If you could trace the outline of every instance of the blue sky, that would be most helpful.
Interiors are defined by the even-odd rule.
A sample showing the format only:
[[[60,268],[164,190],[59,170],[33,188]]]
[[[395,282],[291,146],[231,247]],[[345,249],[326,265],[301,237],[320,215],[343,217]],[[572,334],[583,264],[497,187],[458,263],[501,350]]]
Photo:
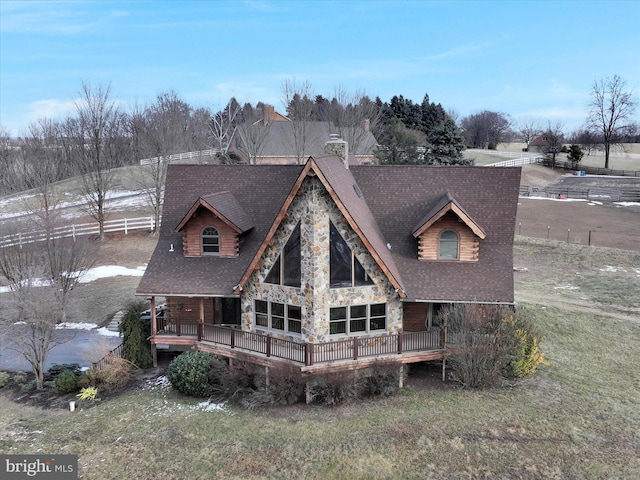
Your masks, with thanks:
[[[233,95],[242,103],[264,101],[282,111],[282,85],[286,80],[309,81],[313,92],[331,98],[338,87],[351,93],[360,92],[388,101],[396,94],[420,103],[427,92],[432,100],[464,116],[487,109],[508,114],[516,122],[532,119],[562,123],[568,131],[579,127],[585,119],[591,86],[596,79],[619,74],[640,97],[640,1],[383,1],[257,0],[235,1],[0,1],[0,124],[14,135],[26,133],[29,123],[41,117],[60,119],[71,113],[83,82],[104,86],[111,84],[112,97],[124,108],[151,103],[158,94],[174,89],[188,104],[219,110]]]

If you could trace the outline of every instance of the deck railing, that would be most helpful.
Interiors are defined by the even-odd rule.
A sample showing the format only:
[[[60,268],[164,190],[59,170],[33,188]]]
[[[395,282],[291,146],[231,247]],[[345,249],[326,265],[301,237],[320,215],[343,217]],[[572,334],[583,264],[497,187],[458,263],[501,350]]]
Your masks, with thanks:
[[[406,353],[444,349],[446,341],[444,331],[440,329],[418,332],[405,332],[362,337],[354,337],[322,343],[312,343],[297,341],[276,337],[269,333],[245,331],[227,326],[175,321],[167,325],[164,319],[158,319],[158,335],[193,336],[197,340],[264,355],[268,357],[275,357],[310,366],[314,364],[388,355],[399,355]]]
[[[92,368],[95,370],[101,371],[113,363],[113,358],[122,358],[123,343],[111,350],[106,355],[96,362],[92,362]]]

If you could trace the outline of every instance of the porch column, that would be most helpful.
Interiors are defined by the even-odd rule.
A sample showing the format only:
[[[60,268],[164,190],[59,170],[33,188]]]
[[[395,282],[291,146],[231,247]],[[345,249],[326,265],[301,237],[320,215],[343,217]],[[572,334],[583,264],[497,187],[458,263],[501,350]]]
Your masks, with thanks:
[[[156,307],[156,303],[155,296],[151,296],[151,332],[152,338],[157,334],[157,330]],[[157,368],[158,364],[157,359],[157,350],[156,345],[153,341],[151,344],[151,349],[153,361],[154,368]]]
[[[198,336],[199,336],[198,340],[201,340],[200,335],[204,336],[204,298],[200,296],[199,303],[199,326],[198,331],[200,332]]]

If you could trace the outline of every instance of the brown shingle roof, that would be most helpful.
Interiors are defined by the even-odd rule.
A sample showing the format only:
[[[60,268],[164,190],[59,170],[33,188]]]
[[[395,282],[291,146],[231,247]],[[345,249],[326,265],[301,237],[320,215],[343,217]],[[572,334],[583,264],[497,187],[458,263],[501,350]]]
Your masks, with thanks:
[[[452,211],[479,237],[484,239],[486,235],[483,229],[471,218],[460,204],[447,192],[436,204],[418,224],[412,231],[413,236],[417,238],[434,223],[448,212]]]
[[[180,232],[199,207],[204,207],[230,226],[237,233],[243,233],[253,228],[254,222],[250,217],[243,209],[233,194],[228,191],[225,191],[203,196],[197,200],[176,228],[176,231]]]
[[[354,166],[347,170],[337,156],[315,159],[318,170],[334,193],[338,205],[362,233],[361,237],[390,279],[401,285],[409,300],[503,302],[513,302],[513,267],[512,250],[520,173],[520,168],[395,166]],[[158,245],[137,290],[139,295],[230,295],[254,258],[304,169],[310,167],[299,165],[169,165],[162,225]],[[240,256],[231,258],[210,256],[185,258],[180,248],[182,236],[173,229],[204,192],[220,193],[230,191],[246,215],[255,221],[255,227],[241,236]],[[487,237],[480,240],[479,260],[475,262],[446,262],[417,260],[417,240],[411,235],[414,228],[448,193],[460,205],[464,205],[464,212],[481,226]],[[171,243],[175,246],[174,252],[169,252]]]

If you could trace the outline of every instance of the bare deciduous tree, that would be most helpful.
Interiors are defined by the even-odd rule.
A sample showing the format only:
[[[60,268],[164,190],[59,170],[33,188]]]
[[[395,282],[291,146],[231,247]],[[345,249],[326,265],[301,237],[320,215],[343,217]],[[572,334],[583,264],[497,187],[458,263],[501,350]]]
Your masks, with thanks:
[[[287,115],[292,122],[291,137],[291,141],[297,163],[302,163],[306,156],[306,151],[312,141],[311,134],[310,123],[313,119],[313,110],[314,104],[311,98],[311,84],[307,81],[300,83],[294,79],[285,81],[282,88],[283,94],[282,100],[283,104],[287,106]]]
[[[588,128],[602,138],[605,156],[605,163],[604,168],[609,168],[609,163],[611,147],[620,144],[633,120],[633,116],[637,103],[631,91],[626,90],[626,83],[619,75],[615,75],[611,78],[604,78],[594,82],[591,93],[590,111],[587,120]]]
[[[46,358],[53,347],[61,343],[56,326],[61,320],[61,313],[59,305],[55,297],[55,287],[41,280],[47,276],[39,255],[35,255],[32,248],[23,248],[10,251],[4,248],[0,255],[0,273],[8,280],[11,293],[11,299],[9,307],[14,306],[18,314],[16,321],[7,326],[7,348],[18,352],[28,361],[36,377],[37,389],[43,389]]]
[[[126,134],[126,115],[118,109],[116,103],[112,100],[110,87],[104,88],[100,86],[94,89],[88,83],[83,83],[81,98],[76,104],[76,117],[67,119],[64,135],[68,140],[67,150],[70,158],[75,160],[82,178],[82,191],[86,201],[86,212],[97,221],[99,226],[99,238],[104,239],[104,224],[108,217],[107,196],[114,183],[114,169],[124,164],[129,155],[129,140]]]
[[[212,141],[214,149],[218,149],[221,155],[226,155],[233,130],[236,124],[236,117],[242,109],[235,98],[231,98],[225,107],[212,116],[209,124],[210,132],[210,137]]]
[[[130,135],[134,143],[134,151],[137,158],[149,159],[146,163],[140,165],[136,178],[136,182],[142,191],[146,193],[147,200],[154,216],[156,232],[160,223],[163,195],[167,167],[171,154],[189,151],[194,148],[200,140],[197,139],[199,130],[192,116],[192,109],[175,92],[171,91],[157,96],[155,103],[143,109],[135,109],[130,116]]]
[[[557,154],[561,151],[564,140],[564,125],[560,122],[554,122],[548,121],[547,128],[543,134],[545,143],[542,147],[542,151],[545,155],[547,159],[551,163],[551,167],[554,168]]]
[[[541,122],[536,119],[525,119],[519,123],[517,132],[519,135],[522,142],[526,144],[526,149],[528,150],[530,142],[535,138],[541,134],[543,130],[541,126]]]
[[[464,117],[461,121],[461,126],[468,145],[477,148],[487,148],[494,149],[506,140],[506,137],[510,130],[511,122],[506,114],[489,111],[482,111],[482,112]]]
[[[337,132],[348,144],[350,152],[354,154],[358,151],[359,147],[368,135],[371,129],[376,129],[381,119],[381,114],[379,106],[374,102],[362,91],[357,91],[352,94],[348,93],[344,88],[339,87],[335,89],[334,101],[330,105],[332,110],[330,119],[334,124],[337,129]]]
[[[257,159],[261,154],[270,132],[271,127],[273,123],[267,113],[264,103],[261,108],[262,119],[257,118],[260,112],[260,108],[255,108],[247,102],[237,116],[237,125],[236,130],[241,142],[239,149],[246,158],[246,160],[249,164],[253,164],[257,163]]]

